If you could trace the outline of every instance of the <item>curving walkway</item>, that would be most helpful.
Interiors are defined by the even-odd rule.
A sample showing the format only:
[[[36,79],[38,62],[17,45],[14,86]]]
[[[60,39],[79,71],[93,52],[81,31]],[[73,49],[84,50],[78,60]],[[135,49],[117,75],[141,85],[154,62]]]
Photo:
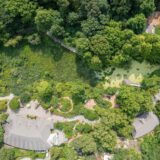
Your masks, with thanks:
[[[16,111],[12,111],[9,107],[9,105],[6,112],[9,114],[14,114],[18,116],[26,117],[28,115],[26,114],[33,115],[37,116],[37,118],[48,119],[53,120],[53,123],[59,122],[63,122],[68,121],[66,122],[77,121],[82,121],[86,123],[93,124],[94,124],[100,121],[100,119],[98,120],[91,121],[87,119],[82,115],[80,115],[70,118],[65,118],[61,116],[50,113],[50,111],[48,110],[44,110],[42,106],[40,106],[37,100],[33,101],[32,101],[28,104],[30,104],[30,107],[27,107],[27,104],[20,108]],[[0,97],[0,100],[8,100],[8,103],[14,96],[15,95],[11,94],[8,96],[4,97]]]
[[[11,94],[8,96],[4,97],[0,97],[0,100],[6,100],[10,101],[14,96],[15,95]]]
[[[71,98],[67,97],[63,97],[61,98],[66,99],[70,101],[71,107],[69,110],[69,111],[65,112],[61,111],[58,107],[58,111],[62,113],[68,113],[72,111],[73,109],[73,102]],[[63,107],[62,105],[61,107]]]

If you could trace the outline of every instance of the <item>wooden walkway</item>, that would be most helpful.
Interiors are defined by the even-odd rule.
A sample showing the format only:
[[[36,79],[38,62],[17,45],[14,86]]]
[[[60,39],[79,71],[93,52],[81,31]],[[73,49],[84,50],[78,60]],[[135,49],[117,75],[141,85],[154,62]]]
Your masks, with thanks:
[[[61,40],[57,39],[49,34],[49,32],[46,32],[46,35],[55,42],[59,44],[63,47],[74,53],[76,53],[76,49],[72,47],[65,45]]]

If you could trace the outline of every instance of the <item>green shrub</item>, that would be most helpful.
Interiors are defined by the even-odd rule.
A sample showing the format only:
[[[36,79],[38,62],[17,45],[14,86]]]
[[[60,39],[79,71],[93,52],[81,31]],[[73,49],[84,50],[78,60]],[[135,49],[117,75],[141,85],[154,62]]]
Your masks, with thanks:
[[[154,71],[151,73],[151,76],[155,75],[159,77],[160,77],[160,69],[158,69]]]
[[[3,127],[2,129],[2,125],[0,125],[0,147],[3,143],[4,133]]]
[[[7,108],[7,101],[5,100],[1,100],[0,103],[0,111],[5,111]]]
[[[100,96],[98,96],[95,100],[98,105],[102,108],[106,108],[107,109],[111,107],[112,106],[111,102],[105,100]]]
[[[15,160],[15,154],[13,150],[12,149],[8,149],[2,148],[0,150],[0,160]]]
[[[18,100],[18,97],[14,97],[9,103],[9,107],[13,110],[17,110],[20,106],[20,104]]]
[[[38,117],[36,116],[35,116],[27,114],[27,117],[32,119],[36,119]]]
[[[160,120],[160,102],[159,100],[153,110],[154,112],[158,117]]]
[[[86,160],[96,160],[98,159],[94,156],[96,155],[88,155],[90,156],[86,156],[85,159]]]
[[[92,128],[92,126],[87,123],[83,124],[81,123],[77,125],[76,128],[77,132],[83,133],[87,133],[91,132]]]
[[[74,149],[70,147],[66,146],[62,146],[60,147],[51,147],[50,150],[51,159],[54,160],[77,160],[78,158],[76,153]]]
[[[53,113],[54,113],[55,108],[54,110],[54,108],[50,108],[50,112]]]
[[[160,25],[157,25],[155,29],[155,33],[159,35],[160,35]]]
[[[46,102],[50,101],[52,96],[53,90],[52,86],[49,82],[42,80],[40,83],[36,84],[36,88],[38,92],[38,94],[41,100],[45,102]]]
[[[59,106],[58,102],[58,98],[54,96],[53,96],[50,102],[50,106],[54,108],[55,109],[57,109]]]
[[[24,103],[28,103],[31,99],[30,95],[27,93],[23,93],[20,98],[21,102]]]
[[[81,109],[81,114],[84,115],[85,118],[92,121],[93,120],[98,120],[99,116],[98,118],[98,114],[94,111],[89,109],[83,109],[82,111]]]
[[[3,124],[5,123],[8,117],[8,114],[7,113],[4,113],[0,114],[0,123]]]
[[[70,110],[71,108],[71,102],[67,99],[62,98],[59,100],[59,104],[60,102],[62,106],[60,109],[62,112],[66,112]]]
[[[27,37],[28,42],[33,45],[39,45],[41,42],[40,36],[36,33],[33,34]]]
[[[58,122],[54,124],[54,127],[59,130],[61,130],[65,133],[66,137],[67,138],[71,138],[73,134],[73,129],[75,125],[77,122],[78,121],[74,121],[72,122]]]
[[[17,36],[13,38],[8,40],[4,45],[6,47],[11,47],[9,46],[15,47],[19,42],[20,41],[21,41],[23,37],[21,36]]]
[[[141,154],[136,152],[134,149],[127,149],[129,150],[123,149],[117,149],[119,150],[115,150],[115,154],[113,158],[111,159],[116,160],[142,160]],[[150,160],[149,158],[148,160]],[[155,160],[154,158],[153,160]]]
[[[116,87],[107,87],[109,88],[105,89],[105,94],[113,96],[111,95],[114,95],[116,93],[117,89]]]

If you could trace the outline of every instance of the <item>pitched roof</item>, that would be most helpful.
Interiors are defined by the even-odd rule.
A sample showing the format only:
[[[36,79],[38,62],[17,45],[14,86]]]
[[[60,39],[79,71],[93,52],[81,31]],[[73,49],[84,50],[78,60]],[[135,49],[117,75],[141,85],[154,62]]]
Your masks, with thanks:
[[[53,125],[52,121],[48,120],[37,119],[35,120],[29,119],[26,117],[22,117],[14,115],[10,115],[7,120],[7,123],[3,126],[5,131],[4,138],[4,143],[19,148],[30,150],[39,150],[37,151],[47,150],[51,147],[49,145],[47,142],[47,140],[50,134],[50,130],[53,129]]]
[[[132,125],[134,126],[134,130],[133,135],[134,139],[138,138],[145,135],[146,134],[150,132],[158,125],[159,125],[159,120],[156,115],[152,112],[147,112],[149,113],[145,113],[139,116],[134,119],[134,123]]]

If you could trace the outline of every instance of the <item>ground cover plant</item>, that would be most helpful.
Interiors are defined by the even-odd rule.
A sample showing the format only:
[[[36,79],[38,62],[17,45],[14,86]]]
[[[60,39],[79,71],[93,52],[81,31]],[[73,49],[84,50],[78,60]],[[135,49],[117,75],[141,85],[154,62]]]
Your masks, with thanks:
[[[73,129],[74,127],[77,122],[75,121],[71,122],[58,122],[54,124],[54,127],[59,130],[61,130],[65,133],[66,137],[67,138],[71,138],[73,135],[74,134]]]
[[[158,26],[160,25],[156,26],[155,31],[156,34],[160,35],[160,26]]]
[[[45,158],[45,153],[38,153],[34,151],[20,150],[22,149],[15,148],[11,149],[7,149],[3,147],[3,148],[0,149],[0,160],[17,160],[28,157],[32,159],[33,160],[37,158],[41,159],[44,158]]]
[[[59,104],[62,105],[60,108],[61,111],[63,112],[67,112],[71,109],[72,105],[71,107],[71,102],[67,99],[62,98],[60,99],[59,100]]]
[[[19,109],[20,105],[19,98],[18,97],[14,97],[9,103],[9,107],[13,110],[15,110]]]
[[[1,100],[0,103],[0,111],[5,111],[7,108],[7,101],[5,100]]]
[[[131,66],[126,68],[127,69],[123,68],[116,68],[113,73],[112,75],[106,76],[105,77],[107,82],[105,83],[105,87],[119,87],[122,82],[124,79],[128,79],[133,82],[135,83],[139,83],[142,82],[143,78],[151,73],[157,69],[159,69],[159,65],[150,65],[149,63],[145,62],[141,62],[141,63],[136,61],[132,61],[131,64]]]
[[[43,45],[39,45],[38,47],[31,46],[24,42],[17,46],[14,50],[10,47],[11,48],[5,48],[1,47],[0,51],[1,65],[2,70],[0,79],[1,83],[0,88],[1,86],[1,95],[12,93],[15,93],[16,95],[20,95],[37,81],[44,79],[51,79],[59,82],[68,81],[74,81],[77,79],[84,80],[89,78],[90,73],[86,69],[81,66],[79,62],[77,62],[76,56],[54,43],[46,37],[44,35],[43,40]]]

